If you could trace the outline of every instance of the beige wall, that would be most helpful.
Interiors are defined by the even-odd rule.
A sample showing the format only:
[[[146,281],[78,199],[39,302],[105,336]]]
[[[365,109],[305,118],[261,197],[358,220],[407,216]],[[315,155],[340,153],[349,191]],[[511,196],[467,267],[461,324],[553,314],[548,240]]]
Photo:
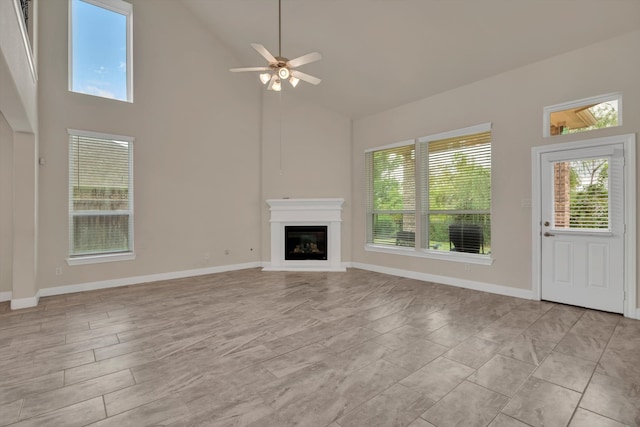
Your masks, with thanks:
[[[636,32],[502,74],[354,122],[353,155],[353,222],[361,224],[353,228],[353,261],[357,262],[501,285],[524,289],[531,289],[531,208],[521,206],[523,201],[531,200],[531,147],[540,145],[615,134],[636,133],[640,128],[640,32]],[[365,252],[364,149],[477,124],[493,122],[493,158],[492,257],[496,260],[492,266],[471,265],[465,272],[460,263]],[[567,135],[546,139],[542,137],[542,111],[545,106],[616,91],[624,92],[623,127],[596,131],[588,134]]]
[[[262,205],[263,261],[270,261],[270,242],[269,211],[265,200],[287,197],[292,198],[344,198],[342,217],[342,262],[350,261],[351,245],[351,158],[351,120],[347,117],[325,108],[306,103],[285,83],[281,94],[265,91],[263,95],[262,148],[262,171],[261,175]],[[308,87],[301,90],[321,90],[321,87]]]
[[[0,292],[12,292],[13,236],[13,223],[12,221],[13,213],[13,140],[12,131],[8,123],[0,111]]]
[[[228,67],[240,65],[179,1],[167,0],[132,0],[134,8],[134,104],[72,93],[67,90],[67,0],[39,1],[40,48],[39,73],[41,156],[46,159],[46,165],[40,168],[40,233],[38,286],[43,288],[260,261],[260,193],[260,90],[258,82],[252,83],[228,72]],[[135,261],[77,266],[67,266],[68,238],[67,128],[134,136]],[[62,274],[56,275],[56,268],[61,268]]]

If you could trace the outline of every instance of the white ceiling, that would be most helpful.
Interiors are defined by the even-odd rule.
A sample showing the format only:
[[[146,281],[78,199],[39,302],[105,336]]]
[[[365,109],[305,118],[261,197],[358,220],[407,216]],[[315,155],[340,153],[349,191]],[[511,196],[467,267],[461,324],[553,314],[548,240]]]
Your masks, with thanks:
[[[323,57],[321,61],[303,66],[299,69],[323,79],[321,85],[313,86],[302,81],[295,90],[285,83],[283,90],[293,90],[311,101],[335,109],[355,119],[429,96],[506,71],[640,28],[640,0],[282,0],[282,55],[290,59],[314,51],[321,53]],[[278,0],[182,0],[228,48],[237,61],[228,67],[263,66],[267,62],[250,47],[250,43],[261,43],[276,56],[278,52]],[[241,79],[249,84],[258,81],[256,73],[228,74],[227,79]]]

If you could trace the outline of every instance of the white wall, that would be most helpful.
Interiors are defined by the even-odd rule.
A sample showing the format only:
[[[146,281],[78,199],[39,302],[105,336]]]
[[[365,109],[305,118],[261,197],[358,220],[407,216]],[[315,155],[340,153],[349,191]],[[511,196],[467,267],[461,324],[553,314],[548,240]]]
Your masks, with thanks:
[[[347,117],[325,108],[310,104],[295,95],[295,91],[285,83],[280,93],[265,90],[263,95],[262,136],[262,168],[261,177],[262,199],[262,233],[264,237],[262,244],[263,261],[270,261],[270,235],[269,220],[270,216],[266,200],[286,197],[291,198],[344,198],[342,217],[342,262],[350,262],[352,205],[351,198],[351,120]],[[311,90],[321,90],[321,86],[304,89]]]
[[[354,122],[352,177],[354,185],[353,196],[353,222],[361,225],[353,228],[353,261],[373,265],[525,289],[531,289],[531,211],[521,203],[531,199],[531,147],[540,145],[615,134],[636,133],[640,128],[640,32],[636,32],[543,61],[381,113]],[[368,252],[364,250],[365,238],[365,192],[364,149],[477,124],[493,122],[492,145],[492,257],[496,260],[492,266],[471,265],[468,271],[459,263]],[[542,111],[544,106],[622,90],[624,99],[623,126],[613,129],[600,130],[587,134],[575,134],[546,139],[542,138]]]
[[[133,10],[134,104],[68,92],[67,87],[67,0],[40,1],[39,33],[40,115],[41,155],[47,162],[40,170],[40,232],[38,285],[40,289],[59,286],[260,261],[260,212],[263,205],[260,196],[260,88],[228,72],[229,66],[239,65],[212,34],[179,2],[171,0],[132,0]],[[134,136],[135,252],[135,261],[69,267],[65,260],[68,254],[68,168],[67,128]],[[56,268],[61,268],[62,274],[56,275]]]

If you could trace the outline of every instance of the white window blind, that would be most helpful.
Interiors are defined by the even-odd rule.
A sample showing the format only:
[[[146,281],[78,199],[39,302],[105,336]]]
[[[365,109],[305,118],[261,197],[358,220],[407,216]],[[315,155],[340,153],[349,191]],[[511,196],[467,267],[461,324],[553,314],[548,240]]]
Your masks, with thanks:
[[[554,227],[560,229],[610,229],[609,204],[609,158],[603,158],[554,162]]]
[[[70,257],[131,252],[133,247],[133,202],[132,169],[133,138],[99,134],[89,132],[69,130],[69,165]]]
[[[415,146],[412,144],[373,151],[366,153],[366,166],[368,177],[367,198],[368,204],[367,208],[368,242],[375,244],[413,247],[415,243],[416,221],[416,189]]]
[[[421,143],[421,169],[423,173],[422,198],[423,204],[422,209],[426,224],[423,229],[422,247],[426,249],[486,254],[490,249],[491,172],[491,131],[486,131],[440,139],[428,140]]]

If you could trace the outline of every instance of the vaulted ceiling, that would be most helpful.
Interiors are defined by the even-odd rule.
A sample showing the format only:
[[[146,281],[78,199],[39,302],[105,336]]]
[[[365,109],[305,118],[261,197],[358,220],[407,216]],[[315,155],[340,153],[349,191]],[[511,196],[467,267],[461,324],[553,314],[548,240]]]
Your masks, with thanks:
[[[322,83],[316,87],[302,82],[295,90],[285,84],[283,91],[294,90],[311,101],[335,109],[355,119],[429,96],[640,28],[640,0],[282,0],[282,56],[292,58],[314,51],[322,53],[322,61],[302,66],[300,70],[322,78]],[[228,67],[261,66],[267,62],[250,47],[250,43],[260,43],[274,54],[278,54],[278,0],[182,0],[238,60]],[[259,85],[257,73],[230,74],[224,77]]]

